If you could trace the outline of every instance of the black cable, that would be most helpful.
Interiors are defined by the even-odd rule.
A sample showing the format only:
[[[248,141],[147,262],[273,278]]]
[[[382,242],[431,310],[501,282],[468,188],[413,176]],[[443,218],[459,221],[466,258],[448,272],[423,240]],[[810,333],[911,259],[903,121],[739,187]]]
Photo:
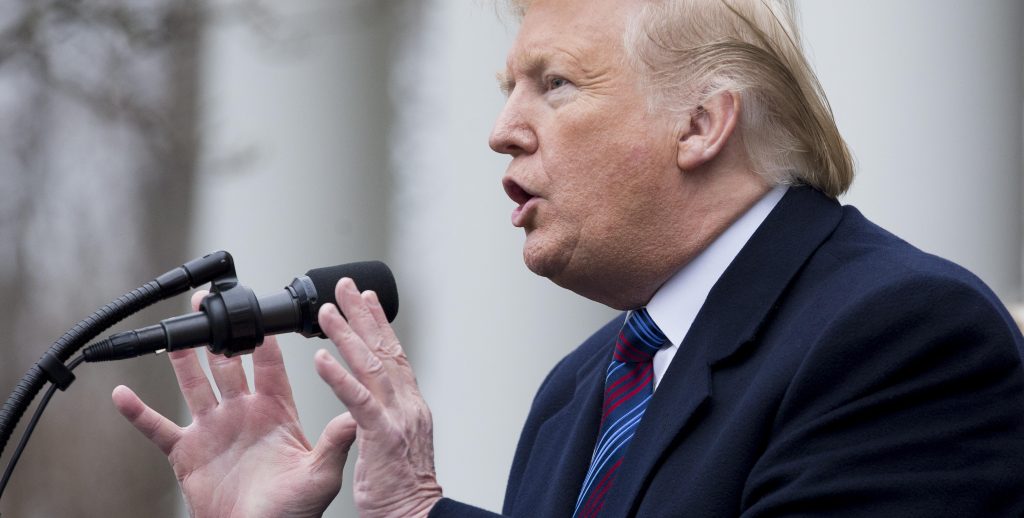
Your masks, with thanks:
[[[84,345],[105,330],[125,318],[161,300],[164,294],[159,283],[153,280],[108,304],[76,325],[53,344],[48,352],[61,362],[65,362]],[[50,380],[37,362],[20,380],[0,410],[0,455],[4,451],[9,438],[21,417],[28,408],[32,400]]]
[[[57,385],[52,383],[38,405],[36,410],[26,427],[18,444],[4,472],[2,480],[0,480],[0,498],[2,498],[3,493],[12,475],[14,469],[27,444],[30,437],[48,403],[57,389]],[[67,365],[68,369],[73,370],[84,361],[84,356],[80,355],[76,357]]]
[[[48,381],[62,381],[52,377],[52,372],[39,363],[49,363],[51,368],[69,360],[72,355],[105,330],[138,311],[157,302],[220,278],[235,278],[233,258],[226,251],[219,251],[197,258],[163,274],[113,301],[78,323],[53,344],[41,360],[34,365],[19,381],[0,410],[0,455],[4,450],[8,441],[19,421],[35,397]]]

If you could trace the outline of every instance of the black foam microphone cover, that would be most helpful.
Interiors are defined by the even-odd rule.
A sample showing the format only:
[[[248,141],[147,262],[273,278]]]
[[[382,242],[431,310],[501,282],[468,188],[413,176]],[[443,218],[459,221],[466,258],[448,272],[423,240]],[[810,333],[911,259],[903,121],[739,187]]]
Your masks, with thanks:
[[[376,293],[389,323],[393,321],[398,312],[399,302],[397,287],[393,274],[385,263],[378,261],[365,261],[344,264],[335,266],[312,269],[304,274],[313,282],[317,295],[317,300],[312,312],[315,316],[322,305],[327,302],[337,305],[335,294],[335,286],[340,279],[346,277],[352,278],[360,291],[372,290]]]

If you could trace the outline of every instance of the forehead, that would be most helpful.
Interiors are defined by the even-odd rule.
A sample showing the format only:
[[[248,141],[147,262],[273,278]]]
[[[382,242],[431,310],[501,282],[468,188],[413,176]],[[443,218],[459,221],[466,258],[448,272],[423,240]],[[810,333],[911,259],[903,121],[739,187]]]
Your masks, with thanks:
[[[550,61],[567,57],[581,64],[596,59],[606,59],[622,52],[622,43],[628,11],[637,3],[629,0],[535,0],[529,3],[514,45],[509,53],[507,65],[510,70],[535,68]]]

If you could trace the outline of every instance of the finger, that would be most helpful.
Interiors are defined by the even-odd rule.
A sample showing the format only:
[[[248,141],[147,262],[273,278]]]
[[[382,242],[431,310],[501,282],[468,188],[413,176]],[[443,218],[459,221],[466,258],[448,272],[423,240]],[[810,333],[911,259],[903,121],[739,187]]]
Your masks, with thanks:
[[[417,383],[414,373],[402,346],[390,324],[375,292],[366,290],[362,295],[366,302],[372,316],[380,329],[381,341],[377,355],[385,362],[390,361],[394,366],[389,372],[394,383],[402,385],[415,387]]]
[[[335,295],[342,313],[350,326],[370,348],[371,352],[375,352],[379,347],[381,340],[380,330],[367,305],[365,300],[361,295],[353,280],[349,278],[343,278],[336,284]]]
[[[390,405],[394,400],[394,390],[382,361],[375,355],[349,325],[339,312],[337,307],[330,303],[322,305],[319,312],[319,324],[324,333],[336,346],[357,380],[385,405]]]
[[[226,399],[248,394],[249,390],[240,356],[232,358],[213,354],[207,350],[208,363],[212,374],[222,398]],[[199,305],[208,294],[207,290],[200,290],[192,294],[191,302],[193,310],[198,311]]]
[[[198,416],[217,406],[217,400],[207,377],[201,366],[195,353],[192,349],[170,351],[167,356],[170,360],[182,394],[190,411],[193,416]],[[204,289],[193,293],[191,300],[192,310],[197,310],[199,303],[208,294]]]
[[[212,374],[223,399],[228,399],[249,394],[248,384],[242,363],[242,356],[229,357],[207,351],[208,363]]]
[[[199,306],[202,301],[209,293],[207,290],[198,290],[192,294],[190,301],[193,311],[199,311]]]
[[[267,395],[286,398],[294,405],[292,401],[292,393],[279,344],[274,336],[267,336],[262,344],[256,348],[253,354],[254,387],[257,393]]]
[[[336,395],[345,405],[358,425],[367,430],[380,430],[385,428],[386,420],[383,408],[368,389],[364,386],[351,374],[346,371],[326,350],[322,349],[315,354],[315,366],[318,374],[332,389]]]
[[[169,454],[181,436],[182,429],[148,406],[128,387],[121,385],[115,388],[112,394],[112,399],[119,413],[123,416],[148,439],[156,445],[165,455]]]
[[[403,348],[387,318],[377,295],[374,291],[364,291],[362,296],[366,302],[371,315],[377,324],[380,331],[381,341],[379,353],[390,358],[406,360],[406,356]]]
[[[207,377],[200,364],[194,349],[171,351],[168,355],[170,360],[182,394],[193,416],[198,416],[217,406],[218,402]]]
[[[348,454],[356,436],[357,423],[350,413],[347,412],[334,418],[328,423],[317,442],[313,451],[317,464],[324,470],[330,472],[340,472],[344,467]]]

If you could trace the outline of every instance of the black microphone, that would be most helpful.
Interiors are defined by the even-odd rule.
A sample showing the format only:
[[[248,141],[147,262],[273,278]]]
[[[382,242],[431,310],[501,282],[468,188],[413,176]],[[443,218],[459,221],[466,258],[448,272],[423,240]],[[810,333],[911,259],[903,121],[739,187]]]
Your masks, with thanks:
[[[393,321],[398,312],[398,294],[394,277],[387,265],[378,261],[365,261],[309,270],[304,276],[297,277],[281,292],[257,299],[252,290],[240,285],[233,277],[213,283],[210,294],[200,303],[200,311],[166,319],[155,325],[115,334],[84,349],[83,354],[87,362],[107,361],[136,357],[144,354],[183,349],[206,344],[213,353],[229,356],[251,352],[269,335],[296,331],[306,337],[324,337],[317,320],[318,311],[324,303],[336,304],[334,288],[342,277],[351,277],[360,291],[373,290],[377,295],[388,321]]]

